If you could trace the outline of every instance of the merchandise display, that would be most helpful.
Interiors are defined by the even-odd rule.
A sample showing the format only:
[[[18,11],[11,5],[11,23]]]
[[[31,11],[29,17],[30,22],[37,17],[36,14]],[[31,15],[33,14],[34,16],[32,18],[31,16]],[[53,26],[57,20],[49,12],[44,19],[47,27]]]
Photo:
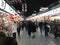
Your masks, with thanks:
[[[11,26],[12,22],[14,22],[14,21],[16,22],[20,20],[21,17],[16,15],[15,18],[14,15],[10,14],[3,11],[0,11],[0,33],[1,31],[4,32],[6,34],[6,36],[9,36],[11,34],[11,30],[9,30],[9,27],[12,27],[12,25]],[[11,28],[10,29],[11,29]]]

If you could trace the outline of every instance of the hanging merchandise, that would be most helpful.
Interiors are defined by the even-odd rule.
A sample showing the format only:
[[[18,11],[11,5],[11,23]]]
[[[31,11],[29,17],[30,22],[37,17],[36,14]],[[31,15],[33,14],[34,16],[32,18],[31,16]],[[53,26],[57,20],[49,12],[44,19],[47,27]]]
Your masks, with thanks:
[[[0,12],[0,33],[3,29],[2,30],[3,21],[3,16],[4,16],[2,12]]]
[[[10,19],[12,19],[13,18],[11,14],[9,14],[8,17]]]
[[[48,18],[49,19],[52,17],[49,15]]]
[[[0,17],[0,33],[2,30],[2,21]]]

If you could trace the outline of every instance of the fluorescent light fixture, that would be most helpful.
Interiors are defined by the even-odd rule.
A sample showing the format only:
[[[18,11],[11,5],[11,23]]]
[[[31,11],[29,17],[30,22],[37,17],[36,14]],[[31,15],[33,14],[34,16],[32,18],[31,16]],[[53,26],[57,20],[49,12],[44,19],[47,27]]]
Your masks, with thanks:
[[[20,13],[19,9],[17,12]]]
[[[41,7],[40,11],[44,11],[48,9],[48,7]]]
[[[36,14],[32,14],[32,16],[36,16]]]

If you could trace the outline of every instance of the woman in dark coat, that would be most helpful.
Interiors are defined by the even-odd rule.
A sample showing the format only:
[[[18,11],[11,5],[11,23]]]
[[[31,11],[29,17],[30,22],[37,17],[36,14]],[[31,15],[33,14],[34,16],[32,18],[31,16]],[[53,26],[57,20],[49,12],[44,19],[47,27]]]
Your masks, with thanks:
[[[35,22],[32,22],[32,38],[35,38],[36,27]]]
[[[31,21],[28,21],[27,27],[28,29],[28,35],[31,36]]]
[[[35,37],[36,27],[34,22],[30,21],[28,23],[28,33],[30,37],[32,32],[33,36],[34,37]]]
[[[17,22],[17,31],[19,37],[20,35],[20,22]]]
[[[48,24],[46,21],[44,24],[45,34],[45,36],[48,36],[49,29]]]
[[[43,22],[39,22],[39,26],[41,34],[42,34]]]
[[[35,22],[32,22],[32,31],[33,33],[36,32],[36,27]]]

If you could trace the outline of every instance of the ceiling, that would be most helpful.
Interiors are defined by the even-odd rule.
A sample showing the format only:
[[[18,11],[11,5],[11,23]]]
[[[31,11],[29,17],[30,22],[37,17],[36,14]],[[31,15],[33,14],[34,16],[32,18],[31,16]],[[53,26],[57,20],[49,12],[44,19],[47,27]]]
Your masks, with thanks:
[[[40,11],[38,10],[42,7],[48,7],[48,6],[57,2],[59,1],[57,0],[23,0],[19,1],[21,0],[17,0],[12,3],[12,4],[15,8],[15,9],[20,11],[21,13],[22,9],[22,3],[24,3],[24,1],[27,5],[27,12],[24,13],[24,16],[28,17],[29,16],[33,13],[35,12],[33,11],[36,11],[36,13]]]

